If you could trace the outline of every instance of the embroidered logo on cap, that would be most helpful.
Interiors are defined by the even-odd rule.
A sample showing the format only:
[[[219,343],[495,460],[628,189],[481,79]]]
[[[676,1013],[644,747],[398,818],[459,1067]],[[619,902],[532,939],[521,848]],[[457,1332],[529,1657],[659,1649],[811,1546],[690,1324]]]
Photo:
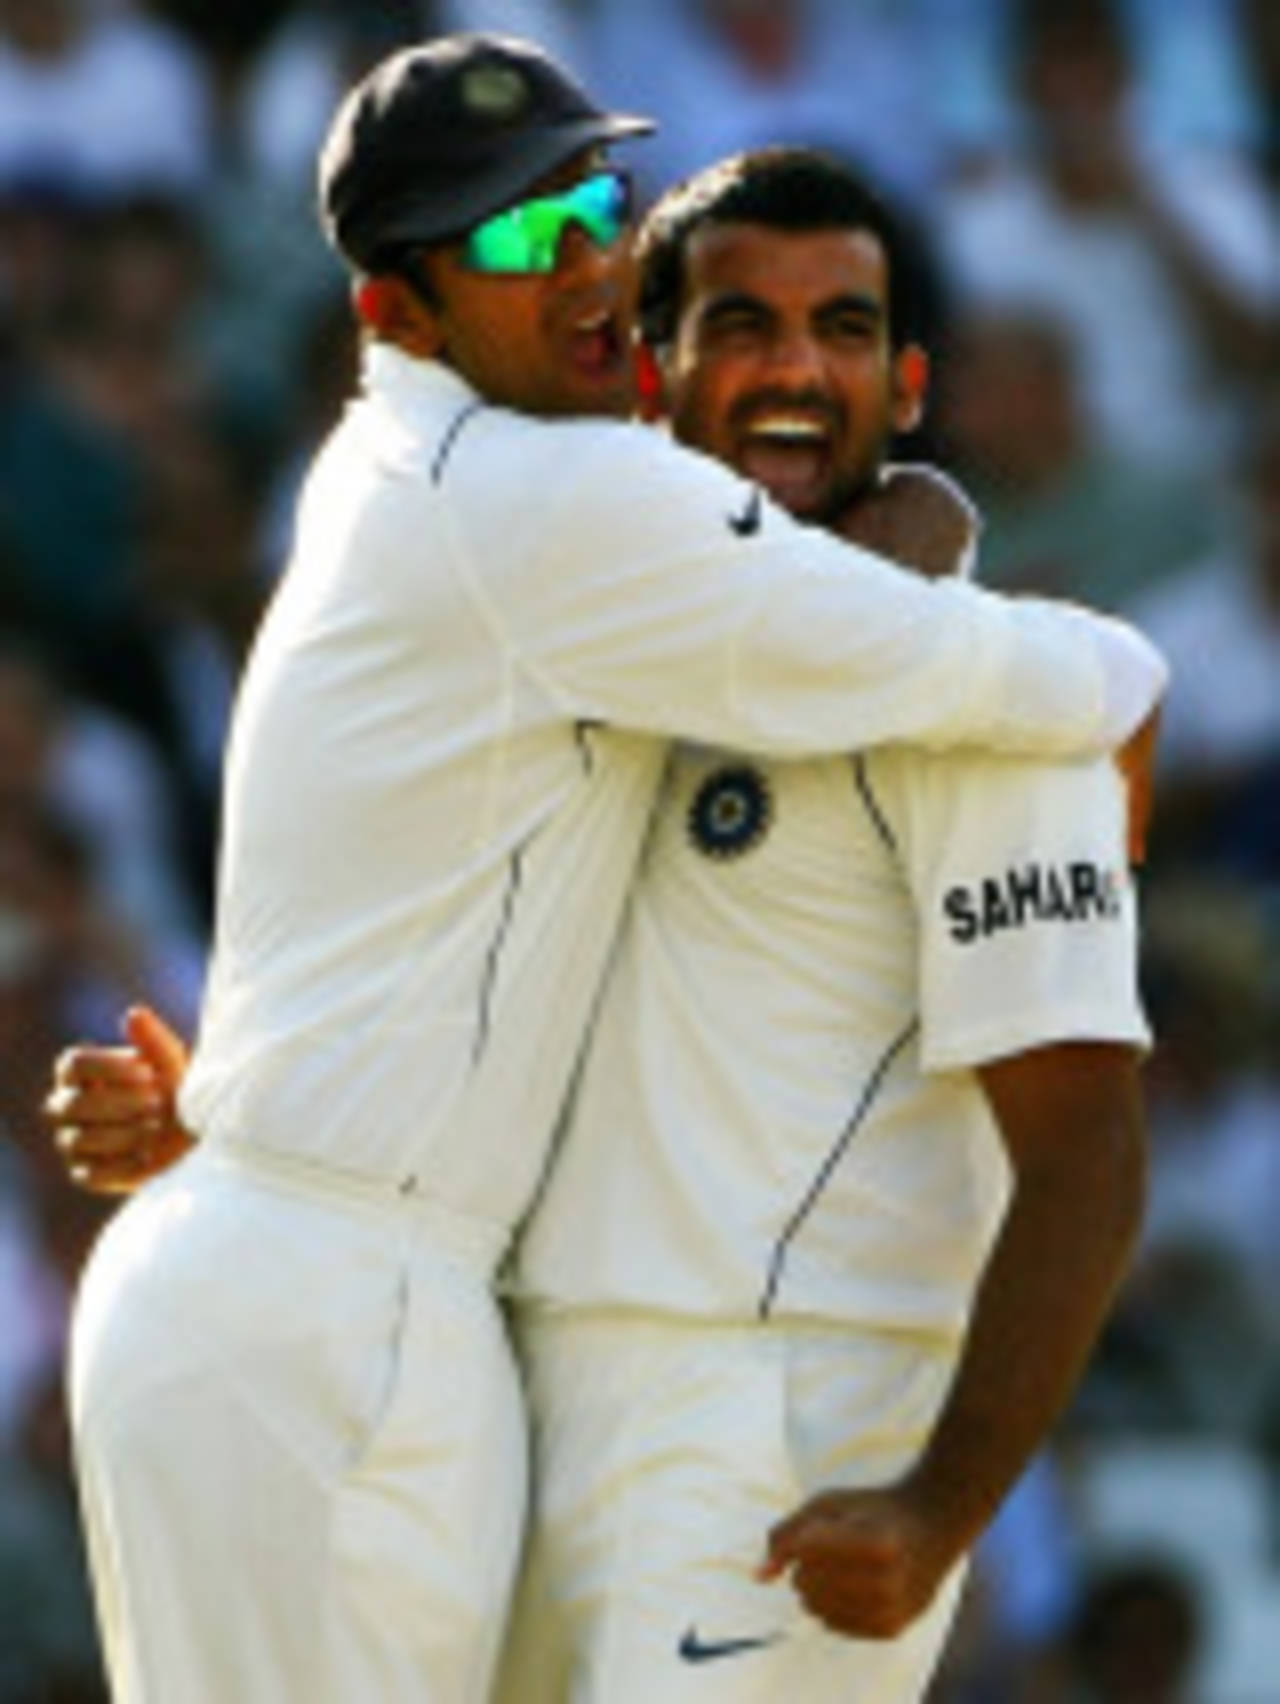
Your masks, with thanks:
[[[461,96],[464,107],[475,116],[495,120],[510,120],[521,114],[528,106],[530,97],[528,85],[522,73],[512,66],[496,64],[476,66],[467,71],[461,79]]]

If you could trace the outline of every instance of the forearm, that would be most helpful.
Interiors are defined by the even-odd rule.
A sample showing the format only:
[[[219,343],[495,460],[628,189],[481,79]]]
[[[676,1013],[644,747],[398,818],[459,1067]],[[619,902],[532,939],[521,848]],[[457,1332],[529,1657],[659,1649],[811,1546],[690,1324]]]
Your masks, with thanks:
[[[1047,1131],[1019,1172],[1009,1212],[980,1284],[955,1379],[930,1441],[906,1488],[950,1536],[955,1555],[969,1547],[984,1528],[1068,1403],[1090,1354],[1129,1258],[1141,1219],[1144,1161],[1137,1075],[1129,1079],[1127,1105],[1106,1108],[1107,1129]]]
[[[565,713],[647,732],[784,757],[840,752],[888,743],[920,743],[935,749],[976,746],[1045,757],[1098,755],[1123,743],[1158,702],[1167,680],[1164,662],[1136,629],[1077,609],[1006,598],[948,579],[926,583],[882,558],[795,521],[746,484],[700,460],[637,442],[635,464],[577,481],[553,513],[531,563],[542,569],[494,590],[477,567],[471,577],[486,616]],[[598,538],[618,539],[618,550],[600,556]]]

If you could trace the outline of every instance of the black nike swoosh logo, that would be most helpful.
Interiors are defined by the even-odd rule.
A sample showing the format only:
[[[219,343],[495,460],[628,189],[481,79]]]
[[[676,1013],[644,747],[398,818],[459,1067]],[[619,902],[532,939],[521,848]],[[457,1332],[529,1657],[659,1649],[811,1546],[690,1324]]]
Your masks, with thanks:
[[[728,516],[728,525],[735,534],[742,537],[752,536],[761,530],[762,522],[762,494],[758,486],[752,490],[742,513]]]
[[[683,1660],[692,1663],[702,1662],[739,1655],[766,1648],[778,1642],[783,1636],[779,1633],[750,1637],[741,1637],[716,1641],[704,1641],[698,1634],[695,1627],[691,1626],[683,1635],[678,1646],[678,1653]]]

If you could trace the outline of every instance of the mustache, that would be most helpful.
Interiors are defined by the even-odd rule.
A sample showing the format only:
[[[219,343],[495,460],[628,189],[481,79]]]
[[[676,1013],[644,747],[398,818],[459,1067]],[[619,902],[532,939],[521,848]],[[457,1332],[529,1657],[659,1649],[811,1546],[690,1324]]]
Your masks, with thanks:
[[[844,410],[829,394],[811,389],[788,389],[773,387],[754,391],[738,399],[730,411],[730,423],[734,428],[745,429],[758,415],[770,413],[801,412],[818,420],[834,431],[844,423]]]

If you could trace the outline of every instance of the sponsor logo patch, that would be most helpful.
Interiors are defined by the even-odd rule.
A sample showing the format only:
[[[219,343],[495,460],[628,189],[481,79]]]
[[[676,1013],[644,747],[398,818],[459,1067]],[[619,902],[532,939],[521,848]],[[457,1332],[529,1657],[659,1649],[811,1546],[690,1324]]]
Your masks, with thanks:
[[[1118,919],[1121,914],[1121,878],[1118,872],[1087,861],[1074,861],[1058,865],[1029,863],[974,882],[953,886],[943,895],[942,906],[952,939],[963,945],[1008,930],[1046,922],[1077,923]]]

